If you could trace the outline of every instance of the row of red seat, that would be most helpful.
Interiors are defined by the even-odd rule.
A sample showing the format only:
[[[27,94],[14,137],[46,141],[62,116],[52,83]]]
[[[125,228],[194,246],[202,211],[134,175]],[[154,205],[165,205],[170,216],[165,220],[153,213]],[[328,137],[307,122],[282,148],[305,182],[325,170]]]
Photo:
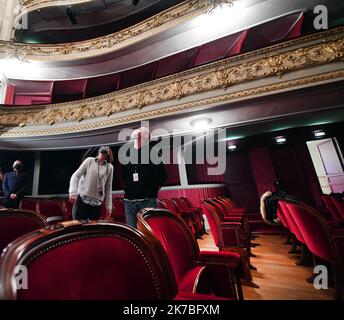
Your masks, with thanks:
[[[344,227],[337,222],[328,218],[311,206],[292,200],[278,200],[278,217],[285,228],[308,250],[316,257],[316,260],[320,260],[320,264],[329,264],[332,268],[336,291],[336,299],[343,298],[344,290]]]
[[[256,287],[256,285],[252,282],[251,269],[255,270],[257,269],[250,264],[250,256],[254,256],[251,251],[251,241],[252,237],[245,208],[238,208],[232,199],[222,196],[217,197],[203,200],[202,204],[216,245],[220,251],[233,251],[240,254],[243,268],[243,274],[246,284]]]
[[[333,221],[340,222],[344,222],[344,203],[343,199],[330,195],[322,195],[321,198],[329,214]]]
[[[3,209],[0,212],[0,242],[6,237],[12,243],[5,249],[0,261],[0,299],[48,299],[52,300],[65,299],[71,300],[80,299],[103,299],[112,300],[143,299],[147,300],[160,299],[198,299],[202,300],[217,299],[243,299],[242,290],[238,275],[240,268],[240,258],[238,254],[227,252],[200,252],[197,243],[190,230],[182,218],[168,211],[159,209],[146,209],[139,214],[138,221],[140,232],[123,224],[103,222],[105,221],[83,223],[79,221],[66,222],[47,227],[45,220],[38,214],[32,211]],[[12,279],[16,276],[18,265],[27,267],[29,286],[27,290],[20,290]],[[14,240],[13,236],[19,236],[18,226],[24,234],[21,238]],[[36,231],[29,233],[29,227]]]
[[[177,215],[180,215],[184,221],[185,221],[196,238],[200,238],[205,232],[205,225],[203,215],[202,208],[196,207],[191,203],[190,199],[184,197],[179,198],[165,199],[159,199],[158,202],[159,207],[170,211]]]
[[[48,222],[61,221],[65,221],[72,220],[72,212],[73,204],[69,202],[68,198],[53,198],[49,199],[37,198],[23,198],[20,204],[20,209],[34,211],[40,214],[46,218]],[[112,217],[114,221],[125,222],[125,212],[123,198],[119,198],[115,197],[113,200],[113,212]],[[102,218],[106,217],[106,209],[104,205],[102,208]]]

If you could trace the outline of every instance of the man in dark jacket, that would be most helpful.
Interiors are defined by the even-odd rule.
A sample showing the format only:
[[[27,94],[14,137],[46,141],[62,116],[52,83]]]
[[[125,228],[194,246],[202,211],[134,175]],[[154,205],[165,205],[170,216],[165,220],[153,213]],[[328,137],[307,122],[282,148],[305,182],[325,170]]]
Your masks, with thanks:
[[[13,171],[6,173],[4,178],[3,185],[4,199],[3,203],[6,208],[18,209],[20,202],[24,195],[28,186],[28,177],[24,169],[22,161],[16,160],[13,164]]]
[[[157,195],[159,190],[167,178],[167,176],[164,164],[161,161],[159,164],[153,163],[151,155],[155,152],[158,153],[158,150],[149,145],[150,136],[149,129],[142,127],[133,132],[132,137],[134,140],[134,145],[129,149],[131,161],[124,166],[125,198],[125,209],[127,224],[136,228],[137,222],[137,213],[144,208],[158,208]],[[155,154],[155,158],[160,155]]]

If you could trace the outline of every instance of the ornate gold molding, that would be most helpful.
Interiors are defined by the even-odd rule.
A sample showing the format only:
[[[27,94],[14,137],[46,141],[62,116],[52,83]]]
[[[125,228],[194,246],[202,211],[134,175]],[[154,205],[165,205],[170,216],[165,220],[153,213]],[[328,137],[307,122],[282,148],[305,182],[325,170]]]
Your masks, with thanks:
[[[202,99],[188,103],[177,104],[177,105],[146,112],[142,112],[128,116],[100,121],[96,123],[75,125],[63,127],[52,127],[48,129],[18,131],[0,132],[0,136],[5,138],[16,137],[24,137],[50,135],[74,133],[100,129],[122,125],[144,120],[155,118],[200,107],[221,104],[232,101],[236,99],[248,98],[259,95],[306,85],[311,84],[316,84],[321,82],[344,77],[344,70],[340,70],[302,78],[294,80],[286,81],[274,84],[235,92],[207,99]]]
[[[50,106],[30,107],[20,107],[0,108],[0,124],[8,126],[18,126],[61,123],[67,121],[78,121],[107,116],[126,111],[140,110],[146,106],[153,105],[163,102],[172,101],[184,97],[219,89],[225,89],[232,86],[275,76],[280,77],[284,74],[312,67],[324,65],[344,60],[344,36],[334,39],[328,39],[328,41],[280,53],[273,53],[263,57],[259,56],[254,60],[242,63],[237,63],[238,57],[232,58],[212,64],[201,67],[182,73],[116,92],[100,97]]]
[[[200,15],[206,12],[207,8],[207,4],[201,3],[197,4],[189,0],[162,12],[142,22],[121,31],[101,37],[89,40],[58,45],[45,45],[25,44],[0,41],[0,55],[6,56],[10,54],[16,53],[28,61],[65,61],[69,60],[93,57],[113,52],[122,48],[128,46],[166,30]]]

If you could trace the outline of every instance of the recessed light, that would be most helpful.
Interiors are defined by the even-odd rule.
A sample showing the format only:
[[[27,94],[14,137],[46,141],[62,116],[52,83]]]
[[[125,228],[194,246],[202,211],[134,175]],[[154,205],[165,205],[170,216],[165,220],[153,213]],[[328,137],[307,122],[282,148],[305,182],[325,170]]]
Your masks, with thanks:
[[[326,135],[326,132],[322,130],[317,130],[313,131],[314,136],[317,137],[321,137]]]
[[[286,138],[285,136],[277,136],[279,137],[275,137],[275,139],[276,143],[281,144],[285,143],[287,139]]]

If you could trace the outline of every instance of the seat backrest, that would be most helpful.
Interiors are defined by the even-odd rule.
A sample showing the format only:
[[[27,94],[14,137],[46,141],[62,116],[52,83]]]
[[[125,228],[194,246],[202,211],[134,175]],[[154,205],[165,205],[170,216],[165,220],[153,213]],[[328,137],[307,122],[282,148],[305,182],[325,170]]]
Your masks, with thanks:
[[[328,195],[322,195],[321,198],[326,208],[330,214],[333,220],[337,221],[341,221],[342,219],[342,218],[332,200],[330,196]]]
[[[202,200],[202,207],[203,211],[205,214],[209,224],[212,235],[214,239],[214,241],[217,247],[219,247],[223,246],[223,242],[221,233],[219,230],[219,226],[221,222],[221,220],[216,211],[216,210],[213,205],[206,200]]]
[[[178,211],[189,210],[190,210],[189,206],[182,200],[179,198],[174,198],[170,199],[172,200],[176,207],[177,207]]]
[[[177,208],[173,202],[172,200],[168,199],[160,199],[159,202],[163,208],[174,213],[174,214],[178,214],[178,212]]]
[[[344,220],[344,201],[341,199],[334,196],[331,196],[332,203],[333,203],[342,220],[343,222]]]
[[[301,243],[305,244],[305,239],[304,239],[301,231],[300,230],[298,225],[294,219],[292,214],[291,213],[289,208],[286,204],[286,201],[284,200],[278,200],[277,206],[278,208],[282,213],[285,218],[286,218],[288,227],[290,232],[295,235],[295,236]]]
[[[2,209],[0,212],[0,254],[7,245],[13,241],[21,236],[34,230],[44,228],[47,224],[46,220],[42,216],[37,213],[33,211],[18,210],[8,209]]]
[[[64,212],[62,202],[61,202],[57,200],[40,200],[37,205],[37,209],[40,214],[46,217],[54,217],[59,216],[63,217],[64,216]]]
[[[113,216],[117,219],[124,222],[126,218],[125,211],[124,199],[119,197],[115,197],[117,198],[113,198],[112,204],[113,208]]]
[[[192,208],[194,208],[194,206],[190,199],[186,197],[182,197],[179,199],[185,203],[187,207]]]
[[[338,259],[340,257],[336,256],[335,246],[331,238],[331,234],[329,225],[325,218],[318,212],[313,208],[305,204],[287,200],[285,203],[299,228],[307,246],[312,253],[316,256],[328,262],[332,262],[334,259]]]
[[[20,203],[20,209],[23,210],[37,211],[36,206],[39,199],[31,198],[23,198]]]
[[[138,228],[145,234],[152,234],[159,240],[166,252],[170,260],[170,261],[178,284],[184,276],[194,265],[194,258],[199,252],[199,247],[188,226],[180,217],[167,210],[159,209],[147,209],[141,211],[138,215]]]
[[[227,214],[226,215],[227,208],[225,207],[220,203],[215,199],[217,198],[212,198],[214,199],[208,199],[208,203],[210,203],[215,209],[221,221],[223,221]]]
[[[123,224],[99,222],[82,223],[78,221],[60,223],[44,231],[34,232],[17,240],[3,256],[0,261],[2,266],[0,270],[0,299],[39,300],[144,300],[167,299],[173,298],[176,292],[176,284],[174,279],[166,270],[167,259],[158,255],[152,243],[140,232]],[[26,266],[28,275],[28,290],[18,290],[15,283],[15,269],[17,265]]]

